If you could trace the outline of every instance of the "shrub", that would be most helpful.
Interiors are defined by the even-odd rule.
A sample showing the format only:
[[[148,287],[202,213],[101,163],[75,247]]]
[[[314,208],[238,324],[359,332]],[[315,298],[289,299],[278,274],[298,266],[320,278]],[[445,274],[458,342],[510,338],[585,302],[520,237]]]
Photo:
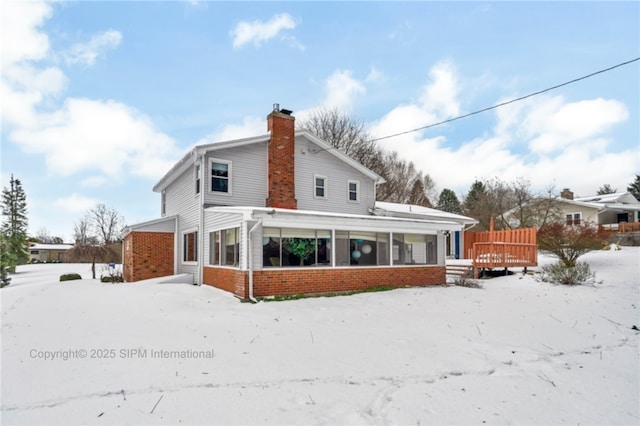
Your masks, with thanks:
[[[81,275],[80,275],[76,273],[67,273],[69,274],[64,274],[60,276],[60,282],[65,281],[74,280],[78,280],[82,279]]]
[[[572,285],[591,284],[596,283],[596,277],[595,272],[592,272],[588,264],[584,262],[576,262],[575,266],[567,266],[561,261],[554,264],[543,266],[540,274],[536,276],[536,280],[544,282],[554,283],[566,285]]]
[[[470,288],[475,288],[480,289],[484,287],[477,281],[466,277],[460,276],[456,276],[451,282],[454,286],[458,286]]]
[[[599,232],[598,228],[590,224],[586,223],[579,225],[568,225],[558,222],[547,224],[538,231],[537,238],[538,245],[540,250],[555,255],[567,267],[571,267],[575,266],[579,257],[590,251],[601,249],[606,239],[606,234]]]
[[[115,275],[102,276],[101,278],[101,282],[106,283],[119,283],[124,282],[124,278],[123,278],[122,274],[113,274]]]
[[[124,278],[121,269],[117,268],[115,264],[110,264],[103,267],[101,272],[100,281],[104,283],[120,283],[124,282]]]

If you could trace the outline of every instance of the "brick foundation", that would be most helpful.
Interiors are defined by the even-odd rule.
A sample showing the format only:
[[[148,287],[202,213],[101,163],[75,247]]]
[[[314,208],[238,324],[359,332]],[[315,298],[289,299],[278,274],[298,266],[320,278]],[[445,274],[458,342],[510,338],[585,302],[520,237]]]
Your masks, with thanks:
[[[218,267],[209,267],[205,266],[203,269],[203,284],[209,285],[232,293],[242,299],[248,299],[248,272],[235,269]]]
[[[402,267],[390,268],[381,267],[369,268],[349,268],[285,269],[254,271],[254,297],[260,297],[279,295],[288,295],[342,292],[364,290],[380,286],[393,287],[440,285],[446,282],[446,266],[422,266],[420,267]],[[230,292],[243,299],[248,299],[248,272],[226,268],[212,267],[204,267],[204,284],[211,285]]]
[[[149,232],[132,232],[124,238],[124,245],[123,274],[126,282],[133,282],[147,279],[173,275],[174,273],[174,242],[173,233]]]

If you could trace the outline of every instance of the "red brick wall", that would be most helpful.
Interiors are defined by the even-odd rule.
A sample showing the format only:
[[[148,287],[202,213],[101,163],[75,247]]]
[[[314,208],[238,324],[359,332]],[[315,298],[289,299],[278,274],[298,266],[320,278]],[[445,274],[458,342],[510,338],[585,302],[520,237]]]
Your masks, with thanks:
[[[380,286],[397,287],[435,285],[446,283],[446,266],[424,266],[420,267],[376,268],[332,268],[277,270],[254,271],[254,296],[289,295],[308,293],[317,293],[338,292],[367,289]]]
[[[286,295],[340,292],[363,290],[379,286],[396,287],[440,285],[445,283],[445,266],[424,266],[420,267],[378,268],[348,268],[286,269],[254,271],[254,296],[259,297],[278,295]],[[212,267],[204,267],[204,283],[230,292],[243,299],[248,299],[248,272],[228,268]]]
[[[126,282],[131,282],[158,277],[174,275],[174,237],[173,233],[150,232],[133,232],[125,237],[124,244],[123,274]]]
[[[203,269],[203,284],[209,285],[230,292],[243,299],[248,299],[248,272],[235,269],[219,267],[209,267],[205,266]]]
[[[297,201],[295,198],[295,167],[294,163],[295,145],[295,117],[274,111],[267,117],[268,123],[268,129],[271,133],[271,138],[268,147],[268,197],[266,201],[266,207],[297,209]]]

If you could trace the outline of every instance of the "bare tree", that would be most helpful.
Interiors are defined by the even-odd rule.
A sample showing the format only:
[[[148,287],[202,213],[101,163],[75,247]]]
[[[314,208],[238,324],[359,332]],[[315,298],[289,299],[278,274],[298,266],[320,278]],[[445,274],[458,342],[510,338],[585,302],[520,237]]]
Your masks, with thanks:
[[[103,204],[99,204],[88,213],[99,238],[105,245],[116,241],[119,233],[122,229],[124,224],[124,219],[115,208],[109,208]]]
[[[87,213],[84,216],[74,223],[74,239],[76,244],[84,245],[89,244],[97,244],[97,239],[91,232],[91,218]]]
[[[66,255],[69,260],[76,262],[87,262],[92,264],[91,268],[93,280],[96,278],[96,263],[100,262],[102,263],[115,262],[118,258],[119,254],[111,247],[107,245],[92,244],[76,244],[75,246],[68,250]]]
[[[399,158],[398,153],[394,151],[389,152],[380,148],[365,130],[364,123],[351,116],[347,115],[336,109],[318,109],[313,111],[308,119],[300,123],[300,127],[307,129],[336,148],[354,159],[384,178],[386,183],[379,185],[377,192],[377,200],[401,203],[408,203],[431,206],[435,191],[435,184],[429,175],[424,175],[417,169],[413,163]]]

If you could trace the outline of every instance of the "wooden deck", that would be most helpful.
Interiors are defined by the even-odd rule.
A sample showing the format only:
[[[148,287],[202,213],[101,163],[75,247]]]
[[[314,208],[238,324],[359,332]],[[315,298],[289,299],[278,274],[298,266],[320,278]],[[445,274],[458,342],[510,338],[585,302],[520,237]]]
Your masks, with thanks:
[[[605,231],[610,231],[616,233],[640,233],[640,222],[621,222],[619,223],[613,224],[599,225],[600,230]]]
[[[494,231],[493,226],[493,218],[490,224],[490,231],[478,232],[466,231],[464,237],[466,258],[471,260],[476,278],[481,269],[520,267],[524,268],[537,266],[537,257],[538,247],[536,243],[537,228],[528,228]]]

